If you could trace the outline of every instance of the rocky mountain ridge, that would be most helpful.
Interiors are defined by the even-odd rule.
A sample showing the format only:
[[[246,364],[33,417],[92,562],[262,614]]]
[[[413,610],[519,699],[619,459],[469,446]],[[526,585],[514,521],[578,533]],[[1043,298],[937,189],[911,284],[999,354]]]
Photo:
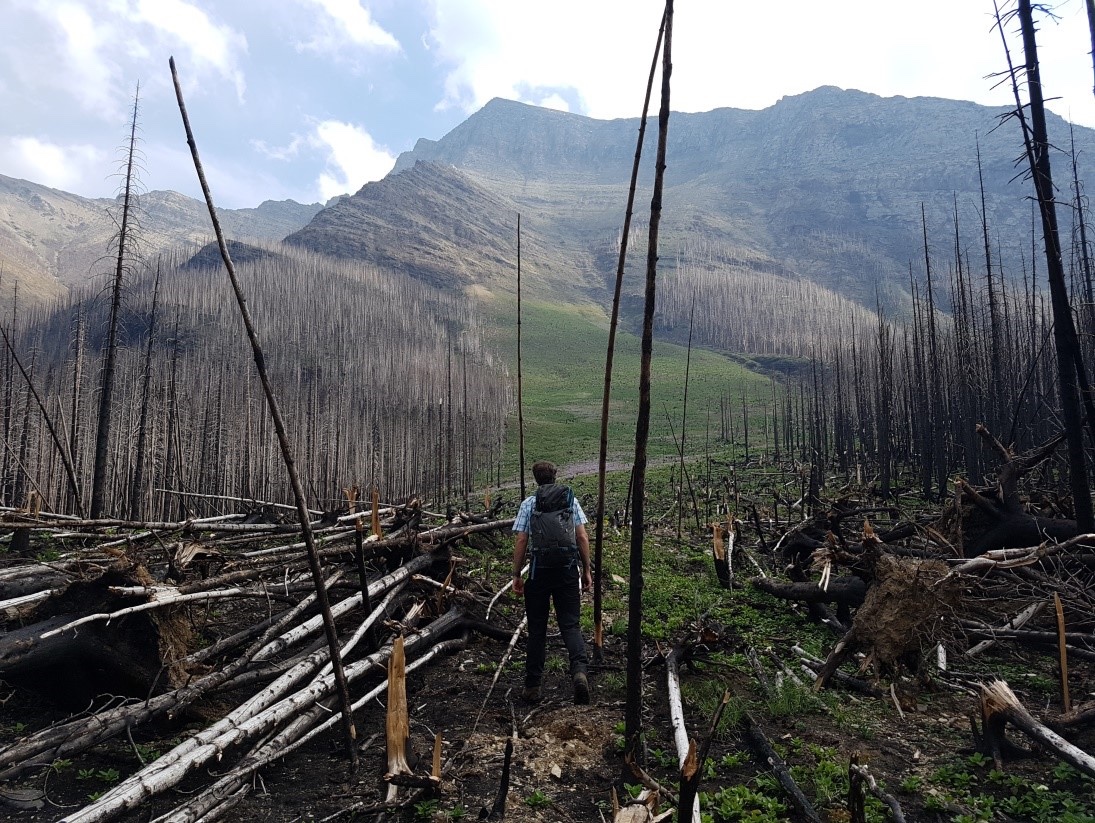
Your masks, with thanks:
[[[732,109],[672,114],[660,250],[663,268],[738,269],[779,277],[803,278],[872,307],[878,295],[890,307],[907,301],[910,275],[923,271],[922,207],[926,216],[930,249],[937,269],[954,263],[955,234],[966,262],[983,267],[979,152],[990,238],[1005,274],[1020,278],[1031,243],[1030,190],[1015,160],[1022,154],[1018,125],[1007,121],[1008,110],[937,98],[887,97],[824,86],[757,111]],[[607,121],[495,99],[439,140],[420,139],[412,151],[401,154],[389,176],[323,207],[268,202],[255,209],[222,212],[225,229],[237,239],[281,240],[313,251],[404,272],[444,289],[514,289],[517,215],[522,219],[522,261],[529,289],[550,299],[589,300],[604,305],[613,275],[638,123],[633,118]],[[7,301],[15,278],[28,299],[52,296],[85,279],[108,249],[114,226],[105,213],[111,201],[90,201],[23,181],[0,177],[0,302]],[[171,192],[152,192],[144,196],[144,228],[149,247],[201,242],[209,237],[203,205]],[[1080,181],[1095,175],[1095,132],[1050,116],[1050,132],[1058,148],[1076,142]],[[631,265],[642,267],[655,137],[653,122],[648,128],[636,212]],[[1063,201],[1071,196],[1069,156],[1054,154],[1056,181]],[[1062,226],[1069,231],[1071,210],[1062,207]],[[632,277],[625,288],[633,299],[638,290]]]
[[[671,267],[684,258],[701,268],[747,258],[759,269],[807,278],[873,306],[877,287],[886,301],[906,298],[910,266],[923,268],[922,204],[926,215],[930,249],[938,264],[953,259],[956,210],[962,251],[983,266],[980,187],[977,159],[980,152],[990,235],[1012,273],[1019,275],[1018,255],[1030,246],[1031,219],[1028,187],[1016,162],[1023,152],[1017,123],[1008,120],[1009,110],[938,98],[885,98],[859,91],[825,87],[785,98],[763,111],[720,109],[699,114],[675,113],[671,116],[662,227],[663,259]],[[466,177],[534,217],[544,245],[571,249],[570,262],[592,292],[600,290],[612,267],[615,239],[621,223],[638,124],[636,119],[606,121],[495,99],[439,141],[419,140],[414,149],[399,156],[391,176],[396,178],[423,160]],[[1074,131],[1081,181],[1095,175],[1095,131],[1077,126]],[[645,220],[655,139],[653,122],[647,132],[636,219]],[[1070,159],[1061,151],[1053,156],[1061,198],[1070,197]],[[1050,133],[1058,147],[1068,147],[1072,138],[1066,121],[1050,114]],[[1062,209],[1063,226],[1068,229],[1068,209]]]

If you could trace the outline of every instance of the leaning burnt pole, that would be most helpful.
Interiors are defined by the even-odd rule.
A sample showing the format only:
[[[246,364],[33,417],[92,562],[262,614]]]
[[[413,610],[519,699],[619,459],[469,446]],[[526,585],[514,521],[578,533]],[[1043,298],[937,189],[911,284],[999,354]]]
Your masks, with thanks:
[[[602,401],[598,473],[598,488],[593,565],[594,584],[593,591],[594,641],[593,648],[594,663],[603,663],[603,600],[602,573],[609,415],[614,354],[623,280],[639,171],[652,91],[662,44],[665,23],[663,15],[650,68],[640,121],[620,244],[609,327]]]
[[[644,500],[651,399],[651,372],[659,226],[661,218],[670,100],[671,52],[673,12],[673,0],[667,0],[664,18],[664,40],[662,59],[661,99],[658,122],[659,127],[653,190],[651,201],[641,356],[639,404],[636,428],[632,494],[632,522],[630,547],[626,682],[627,692],[625,711],[625,738],[629,752],[634,756],[640,745],[642,694],[642,619]]]
[[[1061,251],[1049,154],[1049,142],[1031,1],[1019,0],[1018,13],[1023,41],[1030,113],[1030,130],[1026,151],[1040,211],[1054,324],[1054,335],[1063,420],[1067,439],[1070,470],[1070,482],[1078,528],[1082,533],[1095,530],[1095,524],[1083,446],[1083,422],[1081,414],[1079,384],[1082,379],[1083,365],[1067,289]]]
[[[183,98],[181,86],[172,56],[169,63],[176,96],[188,143],[219,247],[253,353],[253,357],[293,491],[308,559],[330,655],[330,662],[340,703],[347,753],[354,770],[358,761],[355,729],[348,689],[336,628],[329,604],[326,587],[315,542],[305,495],[295,464],[278,402],[266,370],[264,356],[244,295],[228,250],[200,159]]]

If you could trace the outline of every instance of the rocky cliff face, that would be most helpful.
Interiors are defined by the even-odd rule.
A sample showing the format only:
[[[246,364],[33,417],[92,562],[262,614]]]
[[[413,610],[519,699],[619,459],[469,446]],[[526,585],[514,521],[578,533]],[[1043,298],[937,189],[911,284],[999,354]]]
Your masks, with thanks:
[[[520,209],[504,192],[504,187],[484,186],[478,175],[421,160],[377,182],[365,185],[359,192],[320,212],[306,227],[287,237],[285,243],[335,257],[359,260],[375,266],[404,272],[429,284],[448,289],[460,289],[475,285],[484,286],[515,277],[517,216]],[[553,254],[542,246],[542,238],[534,232],[526,239],[525,260],[549,261]]]
[[[963,249],[980,261],[980,189],[976,156],[980,145],[990,231],[1004,256],[1030,247],[1030,193],[1014,161],[1022,154],[1018,125],[1002,121],[1008,110],[937,98],[892,98],[828,87],[784,99],[762,112],[724,109],[698,114],[672,114],[662,229],[664,258],[701,251],[706,257],[751,258],[776,271],[806,277],[873,305],[876,285],[896,300],[904,293],[910,261],[917,267],[922,259],[921,203],[926,211],[931,248],[940,265],[953,260],[955,209]],[[423,140],[398,159],[392,180],[421,160],[452,168],[536,218],[544,246],[565,249],[590,290],[601,289],[622,218],[638,120],[602,121],[495,99],[439,141]],[[1095,131],[1075,128],[1082,180],[1095,173]],[[653,123],[648,127],[637,217],[645,220],[655,137]],[[1055,155],[1056,182],[1066,198],[1070,189],[1069,157]],[[1068,124],[1051,115],[1050,129],[1057,146],[1069,146]],[[1061,217],[1067,231],[1068,210]]]

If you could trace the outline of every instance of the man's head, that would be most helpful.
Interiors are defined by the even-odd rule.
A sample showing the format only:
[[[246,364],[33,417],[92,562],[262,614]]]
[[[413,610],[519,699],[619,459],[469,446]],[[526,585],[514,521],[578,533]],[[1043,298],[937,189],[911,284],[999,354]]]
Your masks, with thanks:
[[[555,482],[557,470],[555,465],[549,461],[539,461],[534,464],[532,469],[534,477],[538,485],[542,485],[551,484]]]

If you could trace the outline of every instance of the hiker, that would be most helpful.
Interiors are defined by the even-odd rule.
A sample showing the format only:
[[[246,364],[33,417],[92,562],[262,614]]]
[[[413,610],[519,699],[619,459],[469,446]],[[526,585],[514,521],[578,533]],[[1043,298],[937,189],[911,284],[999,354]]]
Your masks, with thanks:
[[[541,461],[533,465],[533,475],[539,487],[536,493],[523,500],[514,523],[513,590],[518,596],[523,594],[528,625],[525,684],[522,697],[527,703],[539,702],[546,654],[547,627],[550,603],[554,601],[556,617],[569,657],[575,704],[588,704],[589,697],[585,643],[579,626],[580,589],[592,590],[592,582],[588,536],[585,527],[587,517],[569,487],[555,483],[557,470],[553,462]],[[527,556],[530,565],[527,583],[522,578],[522,570]]]

